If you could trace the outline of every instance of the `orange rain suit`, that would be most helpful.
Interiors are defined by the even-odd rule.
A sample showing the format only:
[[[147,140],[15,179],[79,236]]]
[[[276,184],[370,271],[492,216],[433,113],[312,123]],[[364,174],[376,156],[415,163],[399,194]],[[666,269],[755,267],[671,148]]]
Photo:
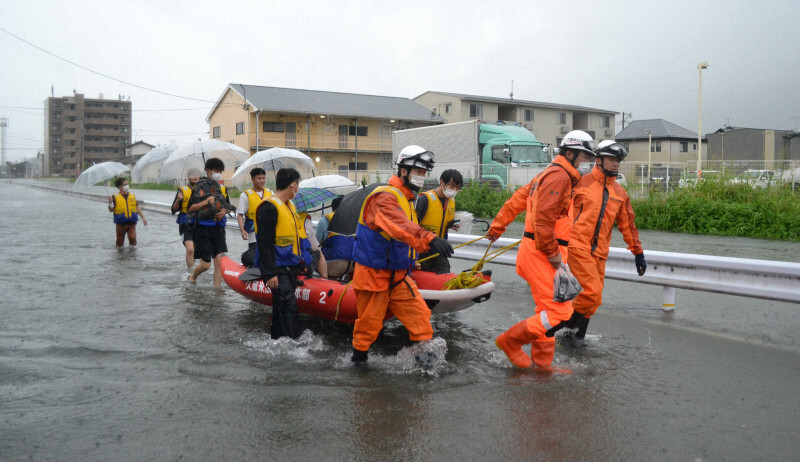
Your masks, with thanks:
[[[525,235],[518,252],[516,264],[517,273],[529,283],[535,304],[535,315],[527,319],[527,329],[535,339],[531,347],[531,356],[534,362],[541,366],[548,366],[552,363],[555,345],[554,332],[548,332],[563,321],[568,320],[573,313],[572,302],[554,302],[553,297],[553,284],[556,270],[547,260],[560,252],[563,260],[567,260],[567,245],[571,229],[570,210],[573,187],[580,178],[580,174],[564,156],[557,156],[550,166],[532,180],[529,184],[518,189],[497,214],[487,234],[491,236],[500,236],[519,213],[526,209]]]
[[[590,173],[581,178],[574,190],[573,205],[573,227],[568,247],[569,251],[568,262],[570,270],[580,283],[583,289],[573,301],[573,309],[587,319],[593,315],[602,303],[602,292],[604,285],[605,266],[609,251],[611,233],[615,220],[628,249],[635,255],[643,252],[638,231],[634,224],[634,212],[628,195],[622,186],[617,183],[615,177],[608,177],[596,166]]]
[[[402,322],[409,332],[411,341],[431,340],[433,333],[433,329],[430,323],[430,310],[421,295],[413,279],[409,276],[407,271],[384,269],[375,269],[356,263],[353,278],[353,285],[357,299],[358,318],[355,323],[353,333],[353,346],[356,350],[367,351],[380,332],[388,309]],[[428,251],[430,242],[437,236],[408,219],[393,193],[378,193],[369,197],[364,206],[364,221],[367,227],[385,232],[391,237],[407,244],[418,253]],[[393,175],[387,184],[399,189],[408,201],[413,200],[414,196],[399,177]],[[409,208],[414,209],[412,203]]]

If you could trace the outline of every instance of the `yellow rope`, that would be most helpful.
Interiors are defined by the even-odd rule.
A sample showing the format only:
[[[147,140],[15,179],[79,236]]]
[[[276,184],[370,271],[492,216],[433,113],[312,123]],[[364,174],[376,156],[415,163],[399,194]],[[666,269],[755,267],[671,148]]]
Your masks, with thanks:
[[[482,275],[478,274],[486,262],[490,261],[505,252],[515,247],[521,243],[521,239],[513,243],[495,250],[490,255],[489,251],[493,243],[490,242],[483,257],[470,270],[461,273],[444,284],[444,290],[453,290],[477,287],[486,282]],[[470,242],[476,242],[474,240]]]

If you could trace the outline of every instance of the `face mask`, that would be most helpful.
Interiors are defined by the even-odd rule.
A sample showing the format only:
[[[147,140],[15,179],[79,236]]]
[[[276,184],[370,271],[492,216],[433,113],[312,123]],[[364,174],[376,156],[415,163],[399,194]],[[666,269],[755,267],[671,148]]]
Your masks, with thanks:
[[[444,196],[449,199],[451,199],[455,197],[458,191],[453,189],[445,188],[444,187],[443,192]]]
[[[423,187],[424,186],[425,176],[411,175],[410,175],[409,179],[409,183],[414,186],[418,189]]]
[[[129,192],[129,185],[126,185],[122,186],[122,192],[127,193]]]
[[[577,169],[581,176],[588,174],[591,171],[592,167],[592,163],[588,162],[583,162],[581,163],[580,163]]]
[[[222,177],[222,174],[220,173],[215,173],[217,172],[213,173],[212,174],[211,178],[216,181],[220,181]]]

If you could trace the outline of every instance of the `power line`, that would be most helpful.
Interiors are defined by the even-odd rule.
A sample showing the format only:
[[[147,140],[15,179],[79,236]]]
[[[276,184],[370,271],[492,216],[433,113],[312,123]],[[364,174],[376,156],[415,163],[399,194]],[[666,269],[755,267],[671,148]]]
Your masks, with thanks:
[[[168,96],[184,99],[203,102],[214,103],[213,101],[182,96],[145,87],[119,79],[93,70],[57,55],[34,44],[10,32],[2,27],[0,27],[0,30],[25,43],[37,49],[58,59],[90,72],[115,81],[138,88],[148,91]]]

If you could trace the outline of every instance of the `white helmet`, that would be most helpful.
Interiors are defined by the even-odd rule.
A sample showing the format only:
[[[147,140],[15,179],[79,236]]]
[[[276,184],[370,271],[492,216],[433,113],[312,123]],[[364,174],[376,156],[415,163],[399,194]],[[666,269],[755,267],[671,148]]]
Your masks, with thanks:
[[[581,130],[573,130],[566,134],[560,144],[559,154],[565,154],[567,149],[575,151],[582,151],[593,157],[596,155],[595,151],[597,148],[597,144],[588,133]]]
[[[623,145],[613,140],[605,140],[600,143],[596,151],[597,157],[602,156],[615,157],[621,161],[624,160],[627,155],[627,151]]]
[[[397,158],[396,163],[400,168],[400,166],[425,169],[427,171],[432,171],[435,161],[435,155],[430,151],[416,145],[409,145],[402,149]]]

